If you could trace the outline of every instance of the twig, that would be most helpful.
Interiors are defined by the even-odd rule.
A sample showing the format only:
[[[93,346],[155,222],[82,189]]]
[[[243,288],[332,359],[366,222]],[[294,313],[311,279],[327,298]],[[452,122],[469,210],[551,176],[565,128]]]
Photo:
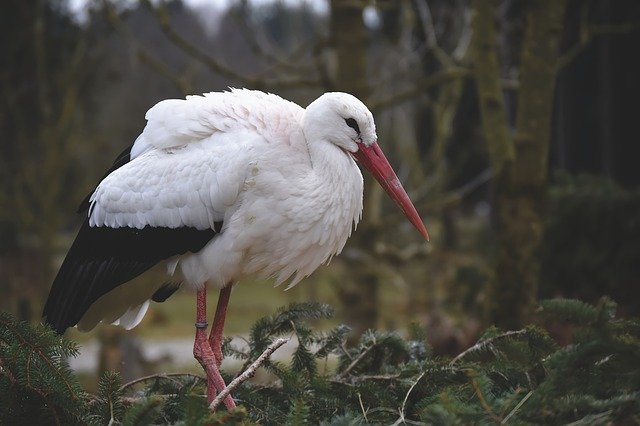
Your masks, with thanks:
[[[515,331],[509,331],[494,337],[483,340],[479,342],[474,345],[453,358],[449,365],[452,365],[461,360],[465,356],[469,353],[479,349],[480,348],[491,344],[496,341],[509,337],[524,334],[528,331],[525,329]]]
[[[453,62],[450,56],[442,49],[438,43],[435,27],[430,9],[426,1],[422,0],[414,0],[414,5],[417,15],[421,22],[426,42],[427,48],[433,51],[436,58],[443,67],[448,67],[453,66]]]
[[[117,13],[109,2],[105,0],[103,2],[105,16],[107,21],[115,31],[127,41],[131,47],[135,49],[138,57],[142,62],[149,66],[172,83],[181,93],[185,95],[190,93],[191,85],[186,78],[173,70],[164,62],[146,50],[146,49],[136,38],[122,21]]]
[[[353,360],[353,358],[346,348],[344,343],[343,341],[340,345],[340,347],[344,354],[351,360]]]
[[[365,409],[362,401],[361,394],[358,392],[357,394],[359,402],[363,415],[364,419],[366,423],[369,423]]]
[[[136,384],[146,381],[154,379],[165,379],[173,381],[179,383],[170,377],[176,377],[185,376],[200,380],[201,382],[206,380],[202,377],[194,374],[188,373],[162,373],[160,374],[155,374],[142,377],[136,379],[129,382],[125,384],[120,387],[120,392]]]
[[[356,382],[358,382],[366,380],[393,380],[401,378],[400,374],[394,374],[392,375],[363,375],[355,377],[352,379]]]
[[[369,102],[370,108],[373,112],[378,112],[386,108],[426,95],[427,89],[460,78],[466,78],[472,75],[468,69],[461,67],[450,67],[443,70],[425,77],[417,81],[414,86],[404,91],[395,94],[385,99],[377,101]]]
[[[269,37],[261,26],[251,25],[250,19],[247,19],[247,9],[245,0],[240,7],[240,11],[232,8],[231,13],[235,21],[238,25],[243,38],[256,56],[261,57],[278,68],[282,70],[295,72],[299,74],[307,74],[313,71],[309,69],[309,65],[300,65],[299,63],[302,56],[309,51],[309,43],[302,43],[292,50],[294,52],[286,56],[280,53],[276,46],[269,42]]]
[[[366,349],[352,361],[349,365],[340,375],[341,379],[342,378],[346,377],[355,366],[376,346],[376,343],[374,343]]]
[[[122,397],[121,400],[123,404],[128,405],[130,406],[135,404],[142,400],[147,399],[147,397]],[[182,396],[179,394],[154,394],[153,398],[161,400],[167,400],[171,398],[176,398]],[[203,395],[203,397],[207,397],[205,396]]]
[[[506,424],[507,422],[516,412],[529,398],[532,394],[534,390],[530,390],[527,394],[501,422],[501,424]]]
[[[635,21],[623,22],[615,24],[604,24],[596,25],[588,23],[590,10],[589,2],[584,2],[580,15],[579,41],[570,48],[562,55],[558,59],[556,67],[559,71],[571,63],[586,49],[593,39],[599,36],[622,34],[629,33],[640,29],[640,21]]]
[[[183,52],[203,64],[213,72],[228,79],[240,82],[248,87],[259,89],[288,88],[317,87],[319,83],[316,79],[301,77],[285,79],[282,80],[261,78],[244,75],[235,71],[229,67],[224,65],[216,60],[201,49],[193,44],[176,31],[171,24],[169,14],[164,4],[160,3],[157,7],[149,0],[142,0],[146,7],[152,10],[155,14],[161,29],[167,37],[169,41]]]
[[[406,422],[405,415],[405,411],[406,403],[410,394],[414,388],[418,383],[424,376],[426,372],[422,372],[414,382],[410,388],[409,389],[403,401],[400,411],[400,417],[396,422],[395,424],[399,424],[399,422]]]
[[[431,200],[428,206],[417,205],[419,211],[427,208],[432,211],[436,211],[439,209],[445,210],[458,205],[463,200],[483,185],[491,180],[494,177],[492,168],[487,168],[482,172],[470,181],[458,188],[450,191],[444,194],[437,200]],[[429,188],[425,185],[418,190],[415,196],[416,199],[420,199],[427,193]]]
[[[404,411],[405,407],[407,404],[407,400],[409,399],[409,395],[413,389],[424,376],[424,370],[418,377],[415,382],[414,381],[407,393],[404,397],[404,399],[402,402],[402,406],[401,411],[402,409],[402,418],[404,418]]]
[[[464,60],[469,49],[471,42],[471,36],[472,32],[471,19],[472,13],[470,8],[464,8],[462,12],[464,19],[463,29],[457,44],[451,55],[452,58],[455,62],[460,63]]]
[[[110,415],[110,419],[108,423],[108,426],[115,424],[115,418],[114,411],[113,402],[111,397],[109,397],[109,405]]]
[[[210,410],[215,411],[222,401],[243,382],[254,376],[257,370],[271,355],[277,349],[289,341],[289,339],[280,338],[275,341],[265,349],[265,351],[240,375],[232,381],[216,396],[209,406]]]

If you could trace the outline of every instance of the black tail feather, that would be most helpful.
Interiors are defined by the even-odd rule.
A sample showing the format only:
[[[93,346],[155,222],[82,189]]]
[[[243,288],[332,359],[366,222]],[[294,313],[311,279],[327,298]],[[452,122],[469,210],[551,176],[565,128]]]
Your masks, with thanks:
[[[82,226],[53,283],[43,314],[46,320],[58,333],[62,333],[69,327],[76,325],[92,304],[111,290],[145,272],[160,261],[188,252],[198,252],[215,234],[214,230],[198,230],[194,228],[169,228],[147,227],[140,229],[123,227],[119,228],[90,227],[87,220]],[[170,296],[177,288],[170,291],[166,287],[157,297],[165,296],[163,300]]]

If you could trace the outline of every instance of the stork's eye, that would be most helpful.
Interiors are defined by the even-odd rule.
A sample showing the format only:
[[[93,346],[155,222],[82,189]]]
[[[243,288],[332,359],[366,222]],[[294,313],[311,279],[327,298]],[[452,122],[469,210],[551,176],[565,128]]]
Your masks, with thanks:
[[[357,132],[358,136],[360,134],[360,130],[358,125],[355,119],[351,118],[346,118],[348,119],[345,119],[346,124]]]

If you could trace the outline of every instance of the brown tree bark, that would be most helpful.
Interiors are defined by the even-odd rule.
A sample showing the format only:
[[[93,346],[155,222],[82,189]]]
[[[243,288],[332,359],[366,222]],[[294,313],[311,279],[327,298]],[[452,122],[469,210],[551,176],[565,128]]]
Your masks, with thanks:
[[[336,66],[333,80],[336,90],[350,93],[364,101],[370,96],[368,85],[362,83],[367,79],[367,31],[362,18],[364,2],[336,0],[332,0],[330,19],[331,42],[335,54]],[[346,273],[336,285],[337,292],[344,321],[352,328],[351,341],[355,341],[367,329],[375,327],[378,319],[378,306],[380,279],[377,272],[371,269],[371,262],[366,260],[348,259],[349,265]],[[375,240],[376,230],[380,226],[379,215],[379,197],[372,196],[373,186],[367,183],[365,190],[365,211],[357,232],[352,237],[349,245],[361,247],[372,247]],[[370,180],[367,175],[364,180]]]
[[[494,16],[496,3],[478,0],[474,3],[476,14],[474,23],[476,80],[480,101],[483,129],[494,172],[494,222],[498,245],[495,262],[495,276],[487,291],[487,321],[505,328],[518,328],[529,320],[536,301],[539,277],[539,260],[538,256],[543,228],[543,210],[548,168],[547,164],[559,42],[567,0],[535,0],[527,3],[527,21],[521,56],[515,135],[510,136],[500,84],[499,69],[495,44]]]

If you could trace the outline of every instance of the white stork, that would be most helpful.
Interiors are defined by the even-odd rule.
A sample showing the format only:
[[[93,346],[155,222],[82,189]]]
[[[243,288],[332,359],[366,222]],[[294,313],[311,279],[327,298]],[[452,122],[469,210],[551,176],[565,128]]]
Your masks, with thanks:
[[[288,281],[290,288],[340,251],[362,214],[363,180],[354,158],[369,170],[426,240],[427,230],[377,143],[373,114],[357,98],[345,93],[325,93],[305,109],[278,96],[257,91],[237,90],[161,101],[146,113],[147,124],[140,136],[118,158],[94,191],[84,200],[78,210],[87,216],[53,283],[43,315],[59,334],[74,325],[88,330],[101,321],[113,322],[129,329],[139,324],[151,300],[164,301],[181,285],[174,283],[148,287],[128,282],[161,261],[166,263],[168,275],[181,274],[180,281],[197,292],[197,313],[194,355],[207,373],[209,402],[225,385],[219,371],[223,328],[232,285],[250,275],[272,278],[279,284]],[[221,289],[210,336],[206,336],[206,285]],[[225,398],[227,408],[235,407],[232,397]]]

